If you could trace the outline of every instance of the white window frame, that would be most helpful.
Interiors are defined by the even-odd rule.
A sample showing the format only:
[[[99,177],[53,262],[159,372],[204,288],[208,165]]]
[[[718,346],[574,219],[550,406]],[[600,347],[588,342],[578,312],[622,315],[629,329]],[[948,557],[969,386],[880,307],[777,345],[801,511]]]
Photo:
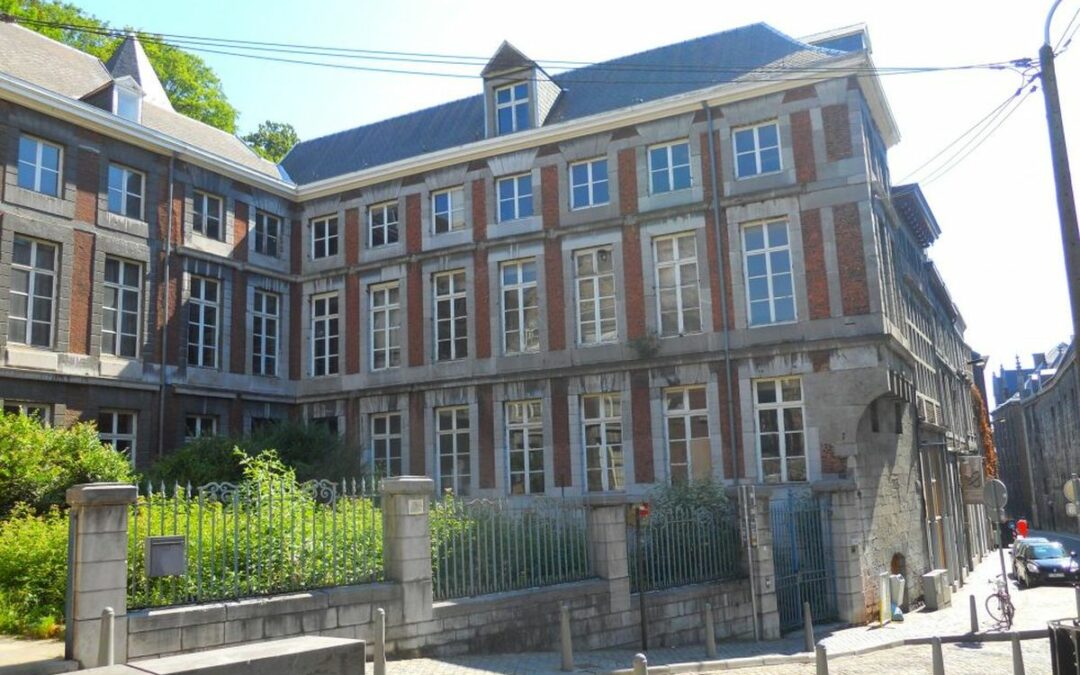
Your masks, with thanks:
[[[468,406],[443,406],[434,408],[436,445],[435,452],[439,491],[443,493],[448,488],[457,496],[463,496],[471,493],[472,461],[472,447],[470,410]],[[442,461],[446,456],[450,458],[452,468],[449,475],[443,470]],[[445,429],[442,425],[444,418],[443,413],[449,414],[451,425]],[[444,438],[449,441],[450,453],[443,453]],[[467,439],[464,452],[461,448],[462,436]],[[464,426],[460,425],[463,418]],[[463,472],[460,467],[466,468]]]
[[[394,411],[388,412],[371,414],[369,419],[370,427],[371,449],[374,467],[380,476],[392,476],[403,475],[404,470],[402,441],[403,437],[403,421],[401,413]],[[394,432],[392,423],[396,418],[398,431]],[[393,451],[395,441],[397,450],[396,455]],[[378,428],[381,421],[383,429]]]
[[[570,210],[579,210],[604,205],[610,203],[610,175],[608,171],[608,157],[599,157],[570,164],[568,168],[568,175],[570,187]],[[575,182],[575,168],[584,167],[586,172],[585,182],[581,183]],[[582,187],[586,188],[587,197],[583,203],[576,203],[576,189]],[[596,194],[597,188],[600,184],[604,185],[607,192],[607,198],[600,201]],[[601,163],[604,165],[605,171],[603,180],[595,178],[596,166]]]
[[[372,371],[378,371],[396,368],[401,365],[401,286],[398,280],[369,286],[369,341],[370,367]],[[382,347],[376,346],[377,336],[382,336]]]
[[[655,237],[653,243],[658,333],[663,337],[669,337],[700,333],[703,329],[700,266],[698,262],[698,239],[696,230]],[[677,324],[677,332],[665,332],[663,318],[664,312],[662,295],[666,292],[674,292]],[[697,304],[693,308],[687,305],[684,288],[692,285],[683,282],[684,269],[693,264],[696,278],[693,284],[697,290]],[[661,242],[671,241],[673,258],[668,261],[660,261],[659,249]],[[661,282],[662,270],[674,269],[674,287],[666,290]],[[694,248],[693,257],[682,258],[682,241],[689,241],[693,243]],[[689,325],[688,316],[689,311],[697,311],[697,327]]]
[[[28,134],[21,134],[19,140],[20,146],[17,160],[16,183],[21,189],[28,189],[43,194],[55,197],[60,197],[63,191],[63,184],[64,148],[59,145]],[[44,165],[44,151],[47,146],[57,151],[57,168],[54,170]],[[50,192],[42,189],[42,178],[45,173],[55,173],[56,185],[56,192]],[[34,143],[34,156],[32,161],[27,161],[22,158],[21,147],[24,140]],[[19,170],[23,166],[30,166],[33,172],[33,178],[32,185],[23,185],[19,178],[22,174]]]
[[[536,494],[544,494],[546,486],[544,447],[543,402],[542,398],[516,401],[507,401],[504,406],[506,461],[508,481],[507,490],[509,495]],[[514,447],[512,439],[516,432],[521,434],[522,445],[520,449]],[[521,455],[521,469],[514,469],[516,455]],[[515,492],[515,478],[519,478],[521,489]],[[539,486],[534,486],[533,481],[539,478]]]
[[[585,469],[585,492],[603,492],[623,490],[625,485],[625,437],[622,420],[622,394],[616,393],[585,394],[581,396],[581,421],[582,446],[584,453],[582,464]],[[590,400],[596,400],[598,407],[598,417],[588,417],[586,410]],[[589,429],[592,425],[599,429],[599,444],[589,444]],[[617,430],[620,438],[617,444],[608,444],[608,432],[613,429]],[[598,488],[593,488],[589,475],[598,471],[600,479]],[[589,455],[594,447],[597,454],[598,465],[593,467]]]
[[[493,99],[495,103],[495,122],[496,136],[532,128],[531,114],[530,87],[528,81],[520,81],[495,88],[493,94]],[[511,129],[503,129],[500,124],[500,112],[505,109],[510,109]],[[509,99],[504,102],[499,102],[499,94],[505,91],[509,91]],[[524,121],[519,120],[518,114],[520,105],[525,105]],[[521,86],[525,88],[524,98],[518,98],[518,90]]]
[[[145,173],[117,163],[109,163],[107,207],[110,212],[120,216],[142,221],[145,220],[145,207],[146,177]],[[128,199],[133,197],[137,199],[139,206],[137,216],[128,212]],[[138,192],[129,192],[131,176],[138,176],[140,180],[140,188]],[[113,210],[112,205],[112,195],[119,195],[121,202],[121,210]],[[113,184],[112,177],[114,169],[120,173],[121,183],[118,187]]]
[[[467,229],[464,210],[464,186],[457,186],[449,188],[433,191],[431,195],[432,229],[432,234],[443,234]],[[440,211],[436,206],[438,197],[446,196],[449,209]],[[439,229],[438,220],[440,215],[446,216],[447,229]]]
[[[433,340],[434,352],[433,357],[435,361],[450,361],[466,358],[468,354],[468,286],[465,269],[458,269],[437,273],[432,276],[433,304]],[[456,310],[459,300],[465,307],[465,312],[459,316]],[[440,280],[446,280],[446,293],[440,293]],[[443,344],[448,345],[448,355],[443,358],[441,348]],[[445,325],[446,338],[441,330]],[[444,317],[442,309],[447,310]],[[459,322],[462,328],[458,330]]]
[[[310,299],[311,326],[310,359],[312,377],[320,377],[336,375],[340,369],[340,346],[341,300],[337,291],[312,295]],[[323,347],[323,355],[317,355],[317,346],[321,343]],[[325,303],[325,313],[317,313],[321,303]],[[322,372],[318,371],[321,364]]]
[[[798,310],[795,294],[795,280],[791,250],[790,229],[786,220],[779,219],[745,224],[741,229],[747,323],[751,327],[792,323],[798,321]],[[762,301],[751,299],[751,274],[749,262],[750,255],[760,255],[764,257],[765,265],[765,274],[752,277],[754,279],[765,278],[768,288],[769,321],[755,323],[752,310],[753,303]],[[761,228],[763,248],[748,250],[747,234],[754,228]],[[782,225],[785,233],[785,244],[774,246],[770,244],[770,226]],[[777,304],[778,300],[791,300],[792,314],[791,319],[777,320]],[[778,296],[775,288],[777,278],[786,274],[790,279],[791,295]],[[773,268],[773,254],[786,253],[788,268],[786,272],[776,272]]]
[[[540,316],[538,276],[539,271],[535,257],[503,262],[499,267],[500,281],[501,320],[504,354],[513,354],[534,353],[540,351]],[[515,314],[518,324],[513,341],[507,327],[507,318]],[[506,270],[510,268],[516,268],[516,282],[507,284],[505,280]],[[527,282],[523,281],[525,268],[532,266],[534,279]],[[534,337],[530,338],[526,327],[530,316],[534,318]],[[533,289],[532,297],[536,300],[534,305],[525,305],[529,289]],[[507,298],[510,294],[515,297],[515,308],[507,309]]]
[[[280,256],[281,248],[282,219],[278,216],[261,210],[256,210],[253,241],[253,250],[258,254],[276,258]]]
[[[136,464],[137,428],[137,412],[133,411],[104,409],[98,412],[98,436],[102,443],[110,444],[114,450],[127,455],[132,466]],[[130,432],[125,434],[117,431],[121,415],[130,417]],[[107,417],[110,421],[108,429],[102,429],[102,419]],[[118,446],[126,443],[126,450]]]
[[[218,195],[204,191],[196,190],[193,195],[192,224],[193,231],[205,237],[219,241],[225,241],[225,221],[224,198]],[[211,231],[216,220],[216,234]],[[216,212],[210,212],[213,205]]]
[[[695,473],[693,445],[696,440],[703,439],[707,448],[711,445],[708,405],[708,393],[706,385],[686,385],[664,388],[663,393],[664,425],[665,446],[668,463],[669,479],[671,483],[682,482],[690,482],[700,479]],[[692,392],[699,392],[703,399],[704,407],[697,408],[692,406],[691,400]],[[677,463],[673,447],[674,442],[685,444],[681,461]],[[694,436],[696,420],[704,419],[705,429],[705,436]],[[682,438],[674,438],[671,432],[673,424],[680,426],[682,431]],[[672,407],[671,402],[673,395],[680,398],[678,407]],[[677,467],[681,470],[682,475],[676,479]],[[712,467],[710,450],[710,472]]]
[[[340,250],[339,240],[340,234],[339,220],[337,214],[312,218],[310,222],[310,233],[311,259],[316,260],[334,257],[339,254]],[[322,233],[318,232],[322,227]],[[322,250],[320,255],[320,245]]]
[[[649,194],[665,194],[693,188],[693,176],[691,148],[688,138],[650,146],[647,149],[647,155],[649,170],[648,180]],[[660,173],[666,173],[669,186],[667,190],[658,190],[654,189],[653,175]],[[687,153],[687,159],[685,164],[674,164],[674,148],[686,145]],[[685,167],[688,177],[688,185],[681,187],[675,187],[675,178],[676,170]],[[667,166],[660,168],[653,167],[653,152],[663,150],[667,160]]]
[[[783,171],[783,158],[782,145],[778,120],[774,119],[756,124],[739,127],[732,130],[731,144],[734,162],[734,171],[737,179],[743,179],[775,174]],[[775,147],[778,158],[778,169],[766,172],[762,170],[762,153]],[[752,150],[739,152],[735,138],[740,132],[752,132],[754,145]],[[760,130],[771,126],[776,128],[776,146],[761,147]],[[755,162],[755,172],[745,175],[740,172],[739,158],[745,155],[753,155]]]
[[[13,245],[11,270],[25,272],[27,276],[27,288],[25,292],[15,290],[13,279],[9,281],[9,297],[22,296],[26,297],[26,312],[24,316],[17,315],[9,308],[9,320],[8,340],[13,343],[49,349],[55,345],[57,298],[59,245],[51,242],[42,241],[17,234],[13,237],[15,242],[22,241],[30,243],[30,264],[15,262]],[[43,299],[47,297],[49,305],[48,329],[49,335],[47,344],[34,343],[33,328],[35,324],[43,324],[42,320],[34,317],[35,299]],[[50,270],[37,266],[39,247],[47,247],[52,249]],[[24,325],[24,335],[22,340],[12,339],[12,324],[20,320]],[[36,294],[45,277],[49,278],[50,294],[46,296]]]
[[[401,230],[400,225],[399,205],[397,200],[392,200],[369,206],[367,210],[368,233],[367,244],[369,249],[392,245],[399,243]],[[376,231],[380,231],[382,235],[382,243],[375,244],[375,237]],[[376,216],[381,214],[381,222],[376,223]],[[394,240],[389,239],[392,231]],[[388,219],[392,211],[393,219]]]
[[[754,428],[759,481],[774,483],[778,481],[767,481],[762,453],[763,435],[776,435],[779,449],[780,483],[791,483],[789,464],[792,458],[801,458],[803,462],[803,471],[805,478],[796,482],[806,482],[809,478],[808,455],[806,441],[806,423],[804,403],[805,399],[801,377],[785,377],[755,380],[753,384]],[[776,412],[777,432],[762,432],[761,412]],[[775,387],[776,401],[769,403],[760,403],[759,389],[764,383]],[[788,429],[784,413],[785,409],[798,409],[801,427]],[[798,382],[799,394],[798,399],[784,399],[783,386],[785,382]],[[801,438],[802,455],[789,456],[789,436],[797,435]]]
[[[42,424],[50,427],[52,423],[53,411],[52,405],[45,403],[5,400],[3,404],[3,412],[6,414],[22,414],[29,417],[37,417]]]
[[[113,256],[106,256],[104,288],[115,293],[116,306],[110,307],[105,297],[102,303],[102,353],[127,358],[137,358],[140,350],[139,338],[140,334],[143,268],[140,263]],[[133,314],[135,318],[135,333],[123,331],[123,316]],[[109,281],[108,276],[109,261],[116,261],[119,277],[117,281]],[[134,348],[132,353],[123,353],[122,345],[124,336],[134,338]],[[134,268],[136,272],[136,286],[125,284],[127,268]],[[106,327],[105,315],[109,312],[114,313],[114,330],[110,331]],[[135,292],[134,308],[128,306],[126,292]],[[106,337],[112,334],[114,349],[109,351],[106,346]]]
[[[138,123],[141,122],[142,104],[142,94],[132,87],[120,83],[116,83],[113,88],[113,113],[124,119]],[[130,106],[130,111],[125,110],[125,105]]]
[[[214,415],[193,414],[185,415],[185,442],[190,442],[198,438],[218,436],[218,416]],[[193,425],[195,433],[191,433]],[[194,421],[194,425],[190,424]]]
[[[578,250],[573,252],[575,299],[575,318],[577,329],[577,343],[582,346],[589,346],[613,343],[618,341],[618,308],[613,246],[601,246],[592,248]],[[592,259],[592,273],[581,275],[579,259],[587,256]],[[611,295],[604,295],[601,290],[601,282],[606,278],[610,278],[611,286]],[[603,253],[607,253],[609,270],[602,272],[598,269]],[[594,327],[595,339],[587,340],[585,334],[587,323]],[[603,317],[603,308],[606,302],[611,305],[611,317]],[[593,310],[587,317],[583,307],[584,302],[591,303]],[[606,323],[611,325],[610,334],[606,336],[603,327]],[[592,293],[587,293],[587,288],[591,283]]]
[[[531,173],[523,173],[510,176],[502,177],[496,180],[496,194],[498,222],[505,223],[531,217],[535,214]],[[511,194],[508,198],[503,196],[503,188],[506,184],[511,187]],[[512,208],[512,212],[504,217],[503,210],[504,203]],[[528,190],[527,195],[524,190],[525,186]]]
[[[252,374],[259,376],[276,377],[279,359],[281,316],[281,295],[257,287],[253,290],[252,307]],[[273,311],[267,310],[267,299],[273,299]]]
[[[193,275],[190,279],[189,308],[188,313],[187,362],[189,366],[209,368],[217,368],[220,336],[222,322],[221,311],[221,282],[217,279]],[[207,327],[212,331],[212,339],[210,345],[204,340]],[[214,298],[207,298],[207,284],[212,284],[214,289]],[[197,350],[197,359],[193,362],[191,358],[191,349],[193,345]],[[207,320],[208,312],[213,308],[213,322]],[[207,363],[206,352],[209,348],[212,358]],[[201,292],[196,296],[196,281]],[[191,315],[194,308],[195,316]]]

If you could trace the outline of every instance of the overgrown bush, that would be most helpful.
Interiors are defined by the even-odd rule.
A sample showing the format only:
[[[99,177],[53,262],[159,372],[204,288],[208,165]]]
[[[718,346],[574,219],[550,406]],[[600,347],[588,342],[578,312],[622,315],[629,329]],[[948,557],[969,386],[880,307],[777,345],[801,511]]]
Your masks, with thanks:
[[[44,426],[37,418],[19,414],[1,414],[0,419],[0,519],[10,513],[17,503],[25,503],[36,513],[43,513],[53,506],[63,506],[67,488],[79,483],[100,482],[131,482],[134,476],[127,457],[101,442],[92,423],[80,423],[68,428]]]
[[[702,480],[685,483],[663,484],[653,488],[650,493],[653,511],[667,511],[687,509],[695,510],[704,509],[725,514],[733,513],[733,506],[722,484],[709,480]]]
[[[0,634],[20,634],[41,638],[58,636],[62,631],[67,569],[68,516],[55,506],[42,515],[35,514],[28,505],[17,505],[4,520],[0,520]]]

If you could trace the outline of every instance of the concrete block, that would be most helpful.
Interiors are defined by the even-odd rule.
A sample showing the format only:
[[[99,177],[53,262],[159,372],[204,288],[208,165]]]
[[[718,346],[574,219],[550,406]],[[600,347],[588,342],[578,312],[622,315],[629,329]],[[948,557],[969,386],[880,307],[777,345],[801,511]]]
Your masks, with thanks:
[[[337,608],[330,608],[332,609],[317,610],[301,613],[301,619],[302,629],[304,633],[317,633],[322,630],[329,629],[337,627]]]
[[[107,532],[105,533],[81,533],[76,536],[77,556],[78,561],[82,563],[91,562],[118,561],[126,561],[127,545],[128,541],[126,532]]]
[[[402,585],[402,605],[404,622],[410,623],[427,620],[432,617],[433,593],[432,584],[430,580],[422,582],[412,582]]]
[[[175,653],[182,651],[181,631],[179,627],[145,631],[130,634],[128,640],[128,657],[132,659]]]
[[[281,615],[268,616],[264,618],[264,636],[267,638],[290,636],[299,634],[302,630],[302,624],[299,614],[279,614]]]
[[[141,610],[129,614],[129,632],[135,632],[196,625],[209,623],[222,622],[226,620],[225,604],[221,603],[171,608]]]
[[[367,623],[371,621],[373,616],[371,604],[350,604],[336,607],[337,613],[336,621],[338,626],[346,626]]]
[[[211,623],[185,627],[181,628],[181,646],[184,651],[205,649],[221,645],[225,642],[225,623]]]
[[[332,587],[323,591],[327,598],[328,606],[332,607],[336,606],[385,602],[400,597],[400,586],[395,582],[386,582],[358,585]]]
[[[112,607],[118,616],[124,613],[126,606],[127,588],[114,589],[97,591],[79,592],[75,593],[73,619],[78,620],[98,620],[106,607]]]
[[[229,621],[225,623],[225,643],[245,642],[263,639],[264,633],[264,618],[254,618],[248,619]]]
[[[132,666],[152,675],[178,675],[182,673],[205,675],[332,675],[342,675],[363,672],[366,645],[360,641],[318,636],[301,636],[303,637],[238,645],[207,651],[132,662]]]
[[[115,533],[127,533],[128,514],[125,508],[89,508],[83,510],[79,515],[79,532],[86,534]]]
[[[262,617],[321,609],[328,607],[327,597],[325,593],[316,591],[312,592],[299,593],[241,600],[236,602],[225,603],[227,620]]]

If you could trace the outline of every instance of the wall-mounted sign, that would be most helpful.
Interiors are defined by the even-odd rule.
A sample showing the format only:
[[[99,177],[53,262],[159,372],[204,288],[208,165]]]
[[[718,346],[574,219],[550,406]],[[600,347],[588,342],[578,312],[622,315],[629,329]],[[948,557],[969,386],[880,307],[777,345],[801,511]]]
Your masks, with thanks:
[[[959,479],[964,504],[984,504],[983,493],[985,482],[985,476],[983,466],[983,457],[978,455],[960,455],[958,459]]]

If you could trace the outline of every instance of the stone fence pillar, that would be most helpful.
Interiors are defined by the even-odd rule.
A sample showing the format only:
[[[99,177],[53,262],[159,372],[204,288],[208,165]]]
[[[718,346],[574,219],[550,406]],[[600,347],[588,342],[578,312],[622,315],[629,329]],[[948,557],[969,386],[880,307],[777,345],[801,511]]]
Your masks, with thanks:
[[[385,579],[401,584],[402,590],[403,623],[414,623],[431,620],[433,611],[433,593],[429,513],[430,501],[434,488],[434,480],[424,477],[403,476],[381,480]]]
[[[758,602],[757,610],[762,639],[779,639],[781,635],[777,598],[770,511],[770,499],[768,495],[761,495],[748,505],[740,505],[740,508],[748,508],[754,521],[753,527],[756,545],[751,546],[749,564],[753,566]]]
[[[630,608],[630,583],[627,553],[627,524],[626,517],[627,505],[624,497],[600,495],[585,498],[588,508],[587,537],[593,574],[609,583],[610,613],[628,611]]]
[[[116,483],[94,483],[74,486],[66,491],[66,500],[71,507],[69,538],[65,658],[79,662],[82,668],[99,667],[101,615],[105,607],[111,607],[115,612],[114,653],[117,664],[127,661],[127,589],[128,507],[136,501],[137,491],[135,485]]]

